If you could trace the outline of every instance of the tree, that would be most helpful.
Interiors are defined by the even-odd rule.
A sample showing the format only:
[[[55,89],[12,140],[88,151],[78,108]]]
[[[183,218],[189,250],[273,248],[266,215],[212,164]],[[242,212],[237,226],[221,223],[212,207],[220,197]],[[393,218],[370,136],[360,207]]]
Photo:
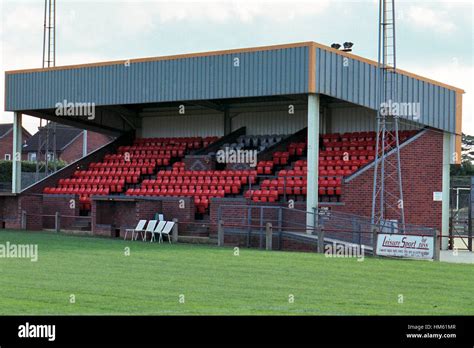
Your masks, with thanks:
[[[451,165],[451,176],[474,176],[474,136],[469,135],[462,133],[461,154],[461,165]]]

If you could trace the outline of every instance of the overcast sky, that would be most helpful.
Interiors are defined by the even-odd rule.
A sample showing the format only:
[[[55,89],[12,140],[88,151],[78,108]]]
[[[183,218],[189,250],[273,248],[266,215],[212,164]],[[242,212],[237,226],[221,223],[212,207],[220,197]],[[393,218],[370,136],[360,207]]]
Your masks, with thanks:
[[[377,59],[377,26],[378,0],[264,1],[260,0],[218,1],[116,1],[108,0],[96,2],[87,1],[57,0],[57,38],[56,65],[64,65],[99,61],[227,49],[306,41],[314,41],[328,45],[334,42],[350,41],[354,43],[354,53],[372,59]],[[396,7],[397,43],[397,67],[465,89],[466,93],[463,100],[463,132],[474,135],[473,97],[474,81],[474,8],[472,0],[454,1],[397,1]],[[0,66],[2,71],[0,79],[0,96],[4,95],[4,71],[8,70],[41,67],[42,54],[43,0],[20,0],[10,1],[0,0],[1,21],[0,30],[1,49]],[[37,119],[25,116],[24,124],[30,132],[36,132],[38,124]],[[0,123],[12,122],[12,113],[2,112]],[[5,110],[3,96],[0,101],[0,109]]]

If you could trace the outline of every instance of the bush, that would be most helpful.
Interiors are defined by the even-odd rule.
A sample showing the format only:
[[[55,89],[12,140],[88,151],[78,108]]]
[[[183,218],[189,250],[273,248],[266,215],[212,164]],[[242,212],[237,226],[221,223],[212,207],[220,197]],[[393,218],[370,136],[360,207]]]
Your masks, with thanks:
[[[11,182],[12,174],[12,161],[0,160],[0,182]],[[22,172],[36,172],[36,162],[26,161],[21,161]],[[60,160],[56,162],[57,168],[58,170],[64,167],[68,164],[65,162]],[[54,170],[54,162],[48,162],[48,167],[49,171]],[[44,173],[44,162],[40,162],[40,167]]]

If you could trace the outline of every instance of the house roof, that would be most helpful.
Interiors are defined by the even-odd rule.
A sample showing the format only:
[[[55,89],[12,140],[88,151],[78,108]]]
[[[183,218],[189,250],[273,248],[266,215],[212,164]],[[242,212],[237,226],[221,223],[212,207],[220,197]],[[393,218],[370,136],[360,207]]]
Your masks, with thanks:
[[[11,123],[7,123],[9,124],[0,124],[0,138],[4,136],[9,133],[9,132],[12,128],[13,124]]]
[[[53,140],[55,132],[56,142],[56,151],[63,151],[66,146],[68,145],[83,132],[83,130],[65,125],[60,124],[56,124],[56,128],[54,129],[52,122],[47,124],[49,125],[43,127],[36,133],[32,137],[27,140],[23,146],[23,152],[36,152],[38,149],[38,141],[39,139],[43,145],[48,137],[49,143],[48,150],[53,152],[54,148]]]
[[[0,123],[0,138],[4,137],[5,136],[10,133],[13,129],[13,123]],[[31,134],[24,128],[23,127],[23,132],[27,134],[29,136],[31,136]]]

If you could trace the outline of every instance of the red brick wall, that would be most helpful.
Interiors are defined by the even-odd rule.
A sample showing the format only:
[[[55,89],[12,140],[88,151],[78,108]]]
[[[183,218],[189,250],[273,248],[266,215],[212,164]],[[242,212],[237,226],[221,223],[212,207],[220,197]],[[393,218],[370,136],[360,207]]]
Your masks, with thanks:
[[[278,246],[279,238],[277,233],[274,233],[272,240],[272,249],[275,250],[296,251],[317,252],[317,242],[304,242],[283,236],[281,238],[281,248]],[[224,245],[232,247],[247,247],[247,235],[239,234],[228,234],[224,233]],[[264,234],[261,236],[253,234],[249,239],[250,243],[250,247],[257,248],[266,249],[266,238]]]
[[[433,192],[442,190],[442,167],[443,145],[443,133],[428,130],[418,138],[402,148],[400,153],[402,165],[403,194],[404,198],[405,218],[407,223],[441,229],[442,211],[442,202],[433,201]],[[343,206],[334,206],[332,210],[366,216],[371,216],[373,181],[373,169],[371,168],[344,185],[342,198]],[[396,218],[390,215],[386,218]]]
[[[19,204],[19,208],[20,220],[21,218],[21,212],[24,211],[26,212],[26,229],[39,231],[43,229],[43,224],[42,209],[44,208],[43,199],[42,195],[24,195],[18,197]]]
[[[4,227],[7,229],[20,229],[20,220],[21,218],[19,212],[19,203],[18,196],[0,196],[0,205],[1,223],[0,227]]]
[[[42,211],[43,215],[55,215],[57,211],[61,215],[60,220],[60,229],[66,229],[70,227],[74,224],[75,220],[76,219],[68,216],[79,216],[79,204],[78,195],[43,195],[42,204]],[[55,218],[50,216],[48,217],[43,217],[43,228],[50,229],[54,228],[55,224]],[[71,206],[71,200],[74,200],[74,204]]]
[[[83,136],[82,132],[71,144],[64,149],[60,155],[60,159],[70,163],[82,157]],[[87,146],[88,148],[88,153],[89,153],[106,144],[111,141],[110,137],[106,135],[94,132],[89,131],[87,132],[88,138]]]
[[[0,160],[4,160],[5,158],[5,154],[10,154],[10,155],[13,160],[13,155],[12,151],[13,147],[13,130],[12,130],[4,136],[5,137],[0,138]],[[23,142],[31,137],[31,135],[27,132],[23,130],[22,136],[22,140]],[[22,158],[23,160],[23,155]]]
[[[92,223],[92,230],[93,234],[111,237],[114,229],[120,229],[120,234],[123,238],[126,229],[135,227],[140,219],[150,220],[154,217],[155,213],[163,213],[165,220],[170,221],[175,218],[179,220],[179,231],[184,232],[193,226],[189,226],[189,222],[194,220],[194,205],[192,201],[189,197],[183,198],[176,197],[176,198],[167,197],[162,199],[138,199],[131,201],[113,201],[93,200],[91,209]],[[180,201],[182,198],[184,202],[184,207],[180,208]]]

